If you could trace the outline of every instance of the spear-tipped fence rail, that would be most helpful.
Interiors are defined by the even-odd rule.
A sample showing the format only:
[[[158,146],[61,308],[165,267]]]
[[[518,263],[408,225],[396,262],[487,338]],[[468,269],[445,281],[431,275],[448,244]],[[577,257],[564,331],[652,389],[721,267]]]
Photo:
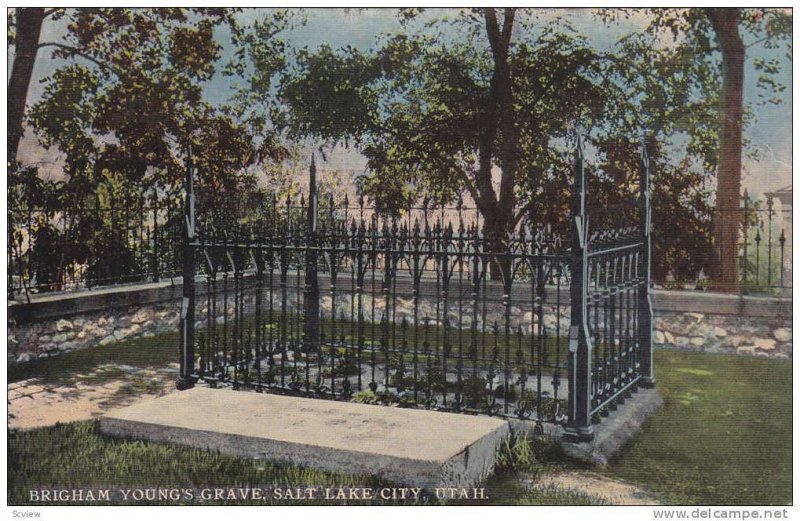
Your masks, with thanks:
[[[649,165],[646,155],[642,158],[640,198],[630,206],[640,217],[625,228],[593,231],[586,205],[586,178],[580,141],[576,153],[572,237],[569,243],[549,232],[546,224],[523,219],[498,252],[482,231],[480,216],[464,208],[412,208],[402,216],[385,214],[359,203],[317,201],[315,164],[311,166],[309,199],[261,200],[256,211],[239,218],[222,212],[195,215],[194,168],[186,179],[184,293],[181,319],[181,389],[197,382],[325,398],[390,403],[469,413],[490,414],[564,425],[570,435],[580,440],[592,437],[592,425],[609,409],[618,405],[640,385],[653,383],[649,281]]]

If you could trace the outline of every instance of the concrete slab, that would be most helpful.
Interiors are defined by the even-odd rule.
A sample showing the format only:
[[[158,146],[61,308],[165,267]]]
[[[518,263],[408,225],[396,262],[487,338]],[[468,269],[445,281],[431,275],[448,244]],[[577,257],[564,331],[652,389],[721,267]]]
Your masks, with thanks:
[[[616,410],[611,412],[608,417],[603,418],[599,424],[594,426],[594,440],[587,442],[577,443],[565,440],[560,441],[564,451],[568,456],[588,463],[601,466],[606,465],[613,456],[618,453],[633,436],[640,431],[645,421],[653,415],[663,404],[663,400],[658,392],[657,387],[651,388],[640,388]]]
[[[226,389],[200,387],[141,402],[129,407],[110,412],[100,419],[101,432],[111,436],[175,443],[214,450],[242,457],[256,457],[339,473],[376,475],[394,482],[431,490],[437,487],[470,487],[481,481],[493,468],[498,447],[509,431],[508,423],[497,418],[276,395]]]

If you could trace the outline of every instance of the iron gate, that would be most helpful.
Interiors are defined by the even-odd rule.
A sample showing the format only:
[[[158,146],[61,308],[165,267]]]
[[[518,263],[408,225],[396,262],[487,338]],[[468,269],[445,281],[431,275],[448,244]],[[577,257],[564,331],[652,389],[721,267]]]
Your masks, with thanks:
[[[200,382],[265,391],[511,417],[562,424],[575,439],[592,438],[592,424],[642,384],[653,384],[649,290],[649,161],[643,151],[635,224],[628,227],[590,231],[582,144],[577,140],[570,244],[543,225],[524,218],[499,252],[482,233],[478,212],[461,204],[449,209],[424,205],[397,215],[385,214],[359,200],[356,205],[319,200],[316,187],[316,169],[312,158],[308,198],[259,200],[255,212],[242,214],[243,201],[229,208],[217,208],[197,220],[194,167],[189,168],[186,182],[184,276],[181,318],[181,390]]]

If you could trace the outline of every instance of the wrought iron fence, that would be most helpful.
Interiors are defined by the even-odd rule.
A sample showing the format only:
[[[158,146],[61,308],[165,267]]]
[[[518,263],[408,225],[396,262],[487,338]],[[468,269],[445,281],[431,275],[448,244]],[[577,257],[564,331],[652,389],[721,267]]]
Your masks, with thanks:
[[[182,274],[182,208],[179,196],[155,191],[126,198],[100,200],[96,197],[77,204],[33,205],[11,199],[8,206],[9,237],[7,255],[7,276],[8,298],[13,299],[36,293],[77,290],[126,283],[162,280]],[[770,194],[759,200],[753,199],[745,192],[739,214],[730,217],[741,221],[738,269],[738,290],[743,293],[774,292],[792,286],[791,207],[776,203]],[[664,258],[653,266],[652,280],[656,287],[671,289],[710,289],[713,260],[708,254],[708,266],[687,277],[685,262],[693,252],[681,250],[673,230],[655,228],[652,247]],[[262,221],[273,203],[258,193],[225,198],[224,193],[204,200],[203,214],[205,221],[228,234],[243,223]],[[446,208],[426,205],[420,208],[408,208],[398,222],[411,229],[416,218],[423,227],[437,219],[443,223],[452,223],[456,231],[460,223],[482,221],[477,209],[462,205]],[[337,208],[334,215],[371,220],[377,209],[340,202],[349,209]],[[608,221],[608,213],[629,212],[615,221],[625,222],[630,216],[629,208],[606,208],[599,212]],[[551,227],[555,232],[538,231],[540,237],[563,234],[563,222]],[[712,227],[712,215],[703,220],[709,234]],[[323,209],[331,207],[331,202],[322,200]],[[295,200],[295,212],[304,211]],[[703,265],[694,260],[691,265]]]
[[[790,205],[776,204],[771,194],[765,194],[762,198],[754,199],[745,190],[738,213],[722,213],[721,219],[734,219],[740,222],[739,243],[737,255],[737,291],[744,293],[771,293],[792,287],[792,209]],[[712,273],[715,261],[711,253],[712,245],[710,237],[708,251],[695,251],[696,255],[706,257],[705,267],[687,275],[686,270],[670,269],[670,264],[680,264],[691,259],[687,258],[688,252],[680,255],[673,253],[680,231],[658,226],[654,231],[653,246],[667,257],[659,273],[653,273],[653,282],[658,288],[673,289],[704,290],[712,289]],[[713,214],[703,217],[704,226],[710,236],[713,229]],[[683,270],[683,275],[675,273]]]
[[[791,231],[792,209],[786,206],[775,207],[774,200],[769,194],[759,201],[750,199],[746,190],[742,200],[742,235],[739,266],[740,282],[743,290],[751,290],[792,287],[791,274],[792,262],[791,241]]]
[[[54,204],[47,206],[22,205],[10,200],[8,209],[9,235],[7,258],[8,297],[12,299],[33,293],[84,289],[115,284],[158,280],[181,273],[181,243],[183,210],[179,194],[170,195],[153,191],[123,200],[95,197],[74,205]]]
[[[545,224],[523,219],[497,250],[495,238],[485,236],[479,213],[465,208],[413,208],[403,215],[386,214],[365,205],[319,201],[312,162],[309,196],[296,201],[261,200],[247,218],[232,219],[224,213],[196,215],[195,176],[189,168],[185,209],[184,296],[182,307],[180,389],[198,382],[276,392],[506,416],[567,425],[576,438],[592,437],[592,422],[652,376],[648,287],[649,259],[649,218],[643,217],[625,229],[589,232],[582,150],[579,143],[575,169],[573,232],[569,238],[556,237]],[[643,161],[641,198],[631,204],[637,215],[649,216],[648,165]]]

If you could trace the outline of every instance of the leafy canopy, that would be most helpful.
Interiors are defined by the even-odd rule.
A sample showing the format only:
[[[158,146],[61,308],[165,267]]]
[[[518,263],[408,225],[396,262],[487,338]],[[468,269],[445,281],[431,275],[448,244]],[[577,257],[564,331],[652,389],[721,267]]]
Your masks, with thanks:
[[[163,8],[141,9],[94,8],[64,10],[61,15],[69,20],[64,41],[43,44],[52,48],[53,57],[65,60],[46,81],[43,98],[30,109],[29,117],[43,145],[57,147],[66,157],[66,172],[72,177],[83,176],[99,182],[105,172],[121,173],[133,183],[174,187],[183,178],[185,152],[191,145],[196,162],[212,187],[231,189],[237,186],[246,167],[274,157],[277,148],[272,140],[255,141],[250,128],[222,108],[214,106],[204,98],[203,87],[215,74],[222,50],[215,33],[221,26],[236,27],[233,10],[218,8]]]

